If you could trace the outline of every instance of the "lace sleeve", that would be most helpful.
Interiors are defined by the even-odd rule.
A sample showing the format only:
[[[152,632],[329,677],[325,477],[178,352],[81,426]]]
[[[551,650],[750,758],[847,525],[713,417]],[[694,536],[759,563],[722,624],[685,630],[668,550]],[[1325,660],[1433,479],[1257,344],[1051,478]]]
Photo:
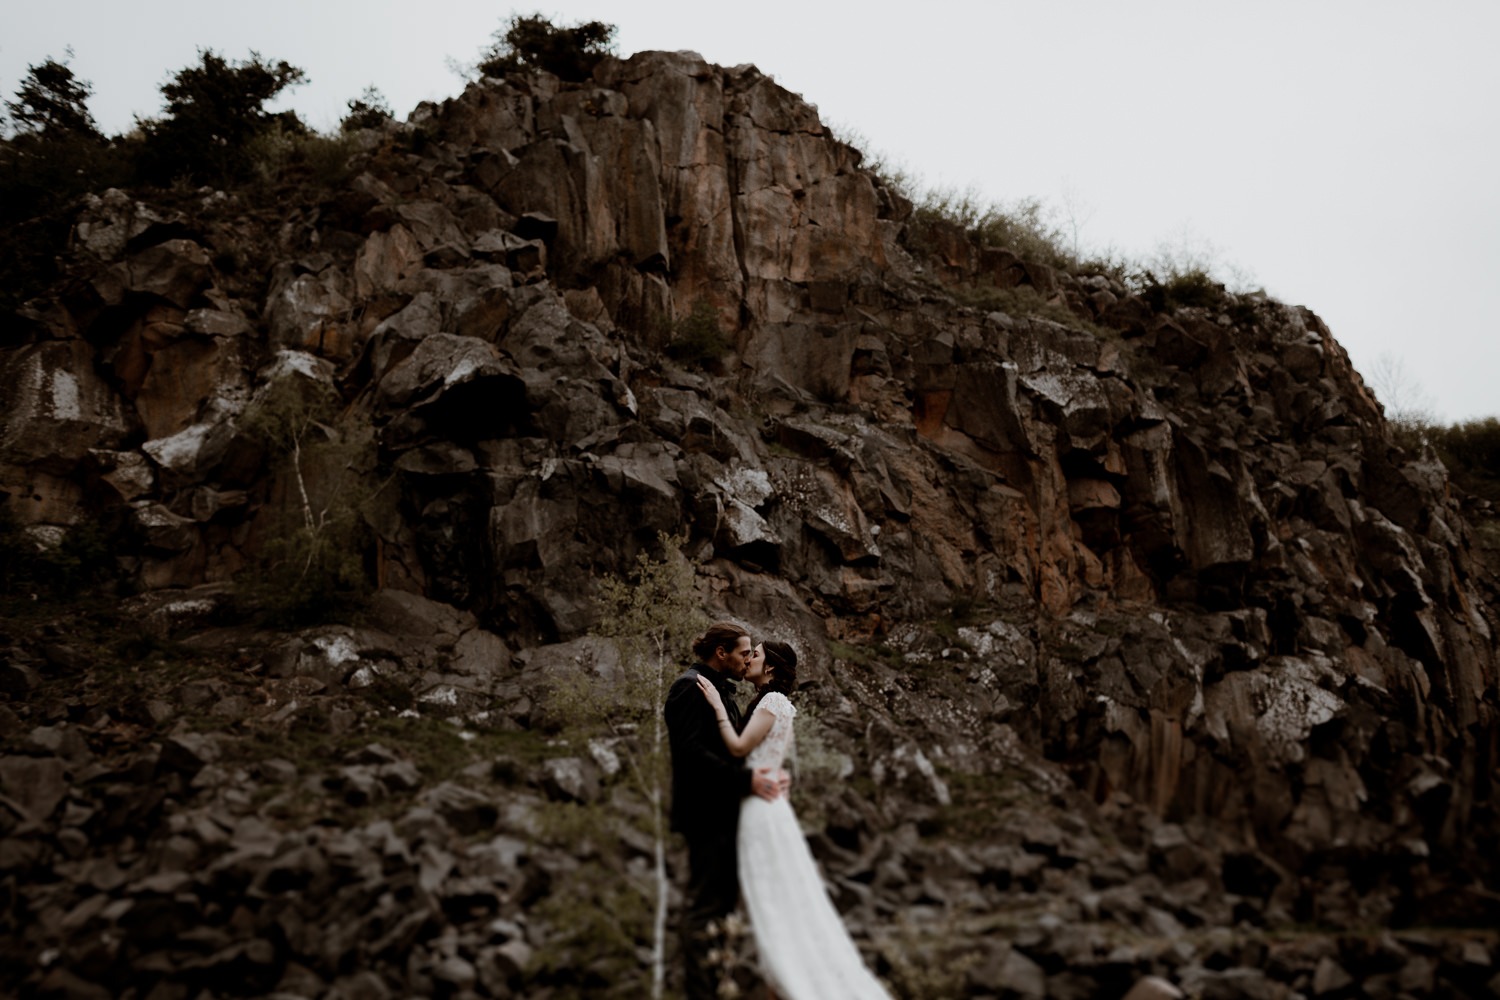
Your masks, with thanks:
[[[762,706],[768,709],[776,718],[790,720],[796,717],[796,709],[785,694],[778,692],[770,692],[762,699]]]
[[[773,717],[772,727],[763,741],[751,751],[746,763],[753,769],[764,767],[780,768],[794,740],[793,725],[796,709],[785,695],[779,692],[771,692],[761,699],[756,709],[756,714],[765,711]]]

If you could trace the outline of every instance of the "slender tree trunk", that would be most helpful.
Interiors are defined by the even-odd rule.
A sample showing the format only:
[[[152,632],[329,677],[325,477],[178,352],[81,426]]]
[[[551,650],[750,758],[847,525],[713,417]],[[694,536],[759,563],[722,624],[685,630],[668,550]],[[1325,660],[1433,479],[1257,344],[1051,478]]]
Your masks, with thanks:
[[[301,464],[300,433],[292,437],[293,455],[293,466],[300,497],[305,526],[310,533],[314,530],[315,523],[310,501],[306,488]]]
[[[665,975],[665,942],[668,900],[668,884],[665,860],[665,845],[666,833],[664,825],[663,791],[659,765],[652,776],[651,790],[654,836],[654,855],[657,894],[653,930],[652,971],[652,1000],[659,1000],[663,996]],[[653,738],[653,759],[659,762],[663,751],[664,710],[658,710],[654,717]],[[656,703],[660,707],[664,702],[664,652],[659,641],[655,674],[657,694]]]
[[[293,466],[299,492],[305,528],[308,536],[308,549],[306,559],[299,575],[299,581],[307,576],[317,551],[315,543],[320,527],[314,517],[305,483],[301,462],[300,433],[293,437]]]
[[[665,839],[662,820],[661,791],[659,782],[653,793],[654,808],[655,840],[654,846],[657,893],[653,932],[652,967],[652,997],[658,1000],[663,996],[665,975],[665,943],[668,903],[668,881],[665,860]]]

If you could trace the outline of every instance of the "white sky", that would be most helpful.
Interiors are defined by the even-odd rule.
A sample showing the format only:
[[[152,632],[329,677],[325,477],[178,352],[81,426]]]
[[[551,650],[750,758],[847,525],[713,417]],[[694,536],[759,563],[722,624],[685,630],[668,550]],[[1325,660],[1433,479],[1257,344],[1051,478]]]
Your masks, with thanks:
[[[973,187],[986,199],[1038,197],[1081,221],[1082,244],[1146,257],[1165,241],[1209,247],[1280,300],[1307,305],[1323,317],[1367,376],[1388,355],[1421,390],[1432,414],[1447,421],[1500,414],[1500,323],[1500,1],[1262,0],[867,1],[863,4],[775,0],[730,4],[699,0],[556,0],[540,10],[561,25],[597,19],[618,25],[618,51],[691,49],[724,66],[750,62],[820,108],[824,121],[864,136],[869,148],[933,186]],[[311,79],[281,102],[321,129],[337,124],[347,100],[374,83],[403,118],[418,102],[454,96],[464,85],[449,64],[472,62],[512,9],[480,0],[274,0],[229,4],[200,0],[11,0],[0,36],[0,94],[11,97],[29,65],[73,47],[72,69],[96,88],[91,108],[106,133],[161,110],[159,86],[206,47],[239,61],[252,51],[302,67]]]

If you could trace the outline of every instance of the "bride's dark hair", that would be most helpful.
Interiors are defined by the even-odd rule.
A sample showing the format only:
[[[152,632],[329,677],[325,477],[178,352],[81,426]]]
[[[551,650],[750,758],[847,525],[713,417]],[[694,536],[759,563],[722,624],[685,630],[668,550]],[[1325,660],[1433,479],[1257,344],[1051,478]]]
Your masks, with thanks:
[[[797,656],[795,651],[789,644],[774,640],[767,640],[762,643],[766,666],[770,673],[770,680],[760,691],[743,713],[744,719],[749,719],[760,701],[770,692],[776,691],[789,695],[795,688],[797,680]]]

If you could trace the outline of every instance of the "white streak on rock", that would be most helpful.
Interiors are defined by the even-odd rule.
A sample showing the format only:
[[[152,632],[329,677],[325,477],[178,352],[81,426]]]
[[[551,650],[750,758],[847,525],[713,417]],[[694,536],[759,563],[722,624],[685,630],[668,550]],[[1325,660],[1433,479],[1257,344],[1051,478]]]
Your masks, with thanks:
[[[51,403],[53,416],[60,420],[81,420],[83,415],[77,378],[71,372],[61,369],[54,369],[51,373]]]

